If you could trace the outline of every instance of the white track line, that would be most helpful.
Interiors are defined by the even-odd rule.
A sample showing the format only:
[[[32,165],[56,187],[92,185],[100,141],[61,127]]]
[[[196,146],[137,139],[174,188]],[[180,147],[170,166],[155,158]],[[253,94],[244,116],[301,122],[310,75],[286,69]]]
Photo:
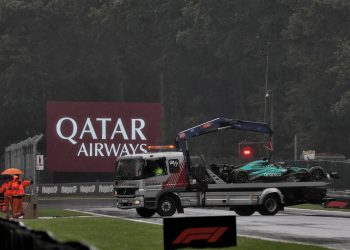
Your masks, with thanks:
[[[128,218],[117,216],[108,215],[95,213],[71,209],[64,209],[68,211],[81,212],[93,215],[97,217],[102,217],[122,219],[124,220],[138,222],[157,225],[162,225],[162,223],[151,222],[135,219]]]

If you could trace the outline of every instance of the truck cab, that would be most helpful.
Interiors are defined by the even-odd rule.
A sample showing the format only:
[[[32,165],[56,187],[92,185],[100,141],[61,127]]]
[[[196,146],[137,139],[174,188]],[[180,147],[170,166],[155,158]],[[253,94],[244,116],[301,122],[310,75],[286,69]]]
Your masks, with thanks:
[[[138,213],[145,217],[145,213],[148,214],[155,213],[158,208],[158,202],[161,196],[166,195],[168,190],[185,191],[187,186],[186,179],[186,173],[184,163],[184,157],[183,153],[174,151],[175,152],[162,152],[138,154],[118,157],[116,162],[115,181],[115,186],[114,193],[117,198],[117,207],[123,209],[136,208]]]

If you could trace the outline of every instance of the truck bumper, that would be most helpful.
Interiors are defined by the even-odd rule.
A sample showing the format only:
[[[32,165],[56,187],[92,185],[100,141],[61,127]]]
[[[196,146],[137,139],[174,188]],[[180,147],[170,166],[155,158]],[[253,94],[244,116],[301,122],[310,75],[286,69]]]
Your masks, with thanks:
[[[144,207],[144,197],[142,196],[137,196],[135,197],[117,197],[117,207],[121,209],[126,209],[137,208]]]

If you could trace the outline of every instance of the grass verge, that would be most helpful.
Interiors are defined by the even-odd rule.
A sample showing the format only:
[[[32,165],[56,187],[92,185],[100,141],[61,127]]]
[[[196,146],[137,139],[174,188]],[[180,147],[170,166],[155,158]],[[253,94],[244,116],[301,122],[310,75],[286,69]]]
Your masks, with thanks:
[[[84,218],[57,218],[49,220],[43,220],[33,219],[23,220],[28,227],[39,230],[47,230],[53,233],[56,238],[61,241],[81,241],[94,246],[100,250],[117,249],[139,249],[148,250],[163,249],[163,227],[159,225],[155,225],[135,222],[118,219],[102,217],[86,217]],[[233,249],[241,249],[249,250],[262,249],[277,250],[281,249],[290,250],[294,249],[303,250],[320,250],[325,248],[314,246],[309,246],[297,244],[276,242],[255,239],[244,237],[238,237],[237,247]],[[233,248],[222,248],[225,249],[231,249]]]
[[[89,216],[91,215],[81,212],[72,211],[68,210],[56,209],[44,208],[40,208],[38,212],[38,216],[41,217],[65,217],[84,216]],[[0,213],[0,217],[3,218],[7,217],[6,216],[4,213]]]
[[[40,208],[39,211],[39,217],[68,217],[79,216],[83,216],[90,215],[82,212],[71,211],[69,210],[56,209],[44,208]]]

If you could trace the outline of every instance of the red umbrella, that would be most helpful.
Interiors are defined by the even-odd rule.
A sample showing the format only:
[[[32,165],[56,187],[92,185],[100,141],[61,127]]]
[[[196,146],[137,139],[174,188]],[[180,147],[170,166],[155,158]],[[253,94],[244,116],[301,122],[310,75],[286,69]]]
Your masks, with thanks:
[[[14,168],[10,168],[5,170],[0,174],[5,175],[11,175],[20,174],[24,174],[20,169]]]

